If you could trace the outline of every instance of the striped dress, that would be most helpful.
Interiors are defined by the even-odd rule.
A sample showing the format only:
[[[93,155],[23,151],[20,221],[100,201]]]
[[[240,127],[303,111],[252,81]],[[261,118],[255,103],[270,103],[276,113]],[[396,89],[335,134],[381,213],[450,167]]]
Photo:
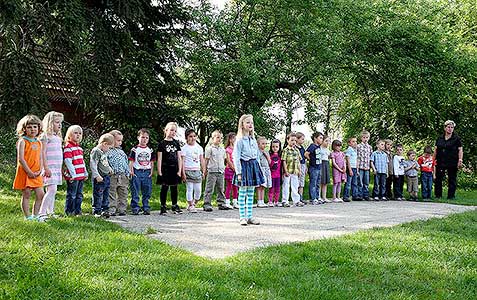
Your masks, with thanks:
[[[51,177],[44,177],[43,180],[45,186],[52,185],[62,185],[62,166],[63,160],[62,141],[59,137],[55,135],[50,136],[45,136],[43,141],[46,148],[46,158],[48,167],[51,172]]]

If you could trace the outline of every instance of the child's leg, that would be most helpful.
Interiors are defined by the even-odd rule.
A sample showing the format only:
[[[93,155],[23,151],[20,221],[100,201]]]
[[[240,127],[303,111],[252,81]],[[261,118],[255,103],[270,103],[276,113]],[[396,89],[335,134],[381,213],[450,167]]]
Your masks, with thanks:
[[[196,182],[198,183],[193,183],[194,195],[193,197],[194,203],[195,206],[195,202],[200,200],[201,196],[202,188],[202,183],[200,182]]]
[[[341,198],[341,182],[339,182],[337,183],[336,194],[337,198]]]
[[[213,177],[210,173],[209,173],[206,178],[206,183],[204,197],[204,207],[206,206],[211,206],[212,194],[215,188],[215,181]]]
[[[171,194],[171,201],[173,206],[177,206],[178,200],[178,189],[177,185],[173,185],[175,186],[170,186]]]
[[[169,186],[167,185],[161,185],[160,197],[161,207],[166,207],[166,202],[168,190]]]
[[[224,185],[224,175],[220,173],[217,173],[216,176],[216,182],[217,196],[217,200],[218,206],[224,206],[225,204]]]
[[[295,204],[299,202],[300,202],[300,195],[298,191],[299,191],[299,176],[297,175],[290,175],[290,180],[292,199],[293,203]]]
[[[290,176],[284,176],[283,180],[282,195],[282,202],[287,202],[289,201],[290,187]]]
[[[104,190],[102,194],[102,201],[101,208],[103,213],[106,212],[110,213],[109,212],[109,199],[110,181],[110,176],[105,176],[104,179],[104,184],[105,182],[104,189]]]
[[[232,186],[232,195],[234,200],[238,199],[238,190],[239,190],[237,186],[233,185]]]
[[[117,196],[117,208],[119,213],[123,214],[125,213],[127,208],[128,188],[128,184],[129,180],[128,179],[125,175],[121,175],[118,183],[116,188]]]
[[[44,196],[44,192],[42,187],[39,187],[34,189],[35,193],[35,200],[33,210],[33,215],[38,215],[42,202]]]
[[[252,218],[252,213],[254,198],[254,193],[255,187],[249,187],[247,188],[247,192],[246,209],[247,209],[246,214],[246,218],[248,219]]]
[[[225,197],[228,201],[229,200],[231,195],[232,189],[232,181],[227,179],[225,180],[226,184],[225,193]]]
[[[263,186],[259,186],[258,188],[257,186],[257,197],[258,201],[263,201],[265,192],[265,188]]]
[[[76,192],[74,206],[74,214],[76,215],[80,215],[82,214],[82,210],[81,208],[83,200],[83,192],[84,180],[78,180],[80,181],[75,181],[76,183]]]
[[[24,216],[26,217],[30,216],[30,207],[29,202],[31,195],[31,190],[28,188],[27,188],[23,190],[22,191],[21,206]]]
[[[333,183],[333,193],[332,191],[333,195],[333,199],[336,199],[337,197],[337,188],[338,184],[337,183]]]
[[[321,184],[321,193],[322,199],[326,199],[327,189],[327,184]]]
[[[119,210],[118,207],[118,190],[120,182],[120,176],[122,175],[111,175],[110,180],[109,193],[108,197],[109,207],[109,213],[112,214],[117,214],[115,213]]]
[[[190,205],[193,203],[194,197],[194,187],[195,183],[187,181],[186,182],[186,199]]]
[[[149,177],[148,171],[143,173],[143,178],[141,178],[142,201],[143,206],[144,207],[142,207],[144,211],[149,211],[150,209],[149,200],[151,196],[152,192],[152,179],[153,178]]]
[[[54,185],[50,185],[46,186],[46,192],[44,195],[41,206],[40,207],[39,214],[40,216],[44,216],[48,214],[53,212],[52,206],[53,207],[54,205],[55,197],[57,190],[57,185],[53,184]]]
[[[240,219],[245,219],[245,199],[247,195],[247,187],[242,186],[240,187],[239,188],[238,200],[239,208],[239,213]]]
[[[134,174],[136,175],[132,176],[131,183],[130,182],[131,188],[131,204],[130,202],[131,211],[134,213],[139,211],[139,194],[141,187],[141,180],[138,176],[138,174]]]

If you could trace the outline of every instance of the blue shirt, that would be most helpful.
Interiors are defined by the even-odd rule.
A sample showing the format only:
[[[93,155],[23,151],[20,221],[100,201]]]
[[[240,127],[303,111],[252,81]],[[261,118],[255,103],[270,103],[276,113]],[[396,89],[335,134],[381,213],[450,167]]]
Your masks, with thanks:
[[[129,172],[128,157],[123,150],[119,147],[117,148],[111,148],[107,153],[108,160],[109,164],[113,170],[113,172],[116,176],[118,174],[129,175]]]
[[[352,147],[348,147],[346,151],[345,152],[345,156],[349,158],[349,163],[351,168],[357,168],[357,150]]]
[[[305,148],[302,146],[297,145],[296,148],[299,150],[300,154],[300,164],[305,164],[306,162],[304,154],[305,154]]]
[[[371,156],[370,161],[374,162],[374,165],[377,173],[386,174],[387,174],[388,168],[388,157],[386,152],[378,150],[377,150],[373,152]]]
[[[415,177],[418,175],[418,170],[414,169],[416,168],[412,168],[404,172],[406,176]],[[418,165],[417,161],[413,160],[405,160],[404,163],[404,167],[407,168],[411,167],[412,166],[418,166]]]
[[[310,166],[312,166],[314,167],[321,164],[320,146],[313,143],[307,148],[306,152],[310,153],[309,154],[310,162]]]
[[[241,160],[247,161],[259,158],[260,151],[256,139],[249,136],[245,136],[240,139],[236,141],[234,147],[232,155],[234,163],[235,171],[237,175],[241,174]]]

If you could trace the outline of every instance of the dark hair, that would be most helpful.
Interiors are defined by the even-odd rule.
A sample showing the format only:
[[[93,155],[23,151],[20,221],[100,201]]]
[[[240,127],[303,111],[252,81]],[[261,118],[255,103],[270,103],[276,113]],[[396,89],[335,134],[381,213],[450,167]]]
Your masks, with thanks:
[[[281,144],[280,140],[276,139],[273,139],[270,144],[270,148],[269,153],[270,155],[274,153],[272,149],[272,145],[275,143],[278,143],[279,144],[279,148],[278,153],[281,158],[281,151],[282,153]]]
[[[319,132],[314,132],[311,137],[313,142],[314,142],[315,138],[319,137],[320,136],[324,136],[323,133]]]
[[[398,148],[403,148],[403,145],[399,143],[395,145],[396,150]]]
[[[432,147],[428,145],[424,147],[424,153],[431,154],[433,153]]]
[[[417,153],[413,150],[409,150],[407,153],[407,156],[410,156],[411,154],[415,154]]]
[[[231,143],[230,142],[231,139],[236,137],[236,133],[234,132],[229,132],[226,136],[225,141],[225,145],[224,149],[225,148],[229,147]]]
[[[150,132],[149,130],[145,128],[141,128],[138,132],[137,134],[138,138],[141,134],[148,134],[150,137]]]
[[[334,140],[332,143],[332,149],[335,150],[335,147],[340,146],[342,146],[342,144],[340,140]]]
[[[193,133],[197,134],[195,130],[191,128],[187,129],[185,131],[185,138],[187,139],[188,136],[192,133]]]

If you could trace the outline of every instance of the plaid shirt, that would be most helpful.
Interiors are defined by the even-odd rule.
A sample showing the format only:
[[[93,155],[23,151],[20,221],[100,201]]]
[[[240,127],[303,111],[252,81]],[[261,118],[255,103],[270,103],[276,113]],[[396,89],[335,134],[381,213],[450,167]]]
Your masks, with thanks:
[[[372,153],[370,160],[374,162],[374,165],[377,173],[386,174],[387,174],[388,170],[388,156],[386,152],[378,150],[377,150]]]
[[[356,152],[357,150],[357,159],[358,163],[357,167],[358,169],[369,170],[370,168],[370,159],[372,152],[372,147],[368,144],[364,144],[362,143],[357,146]]]
[[[123,150],[119,147],[117,148],[111,148],[107,153],[108,160],[109,164],[113,170],[113,173],[116,175],[121,174],[125,175],[129,175],[129,172],[128,157]]]
[[[300,159],[301,158],[299,150],[295,148],[286,147],[282,152],[282,160],[286,165],[286,169],[290,175],[291,174],[298,175],[300,171],[301,168]]]

